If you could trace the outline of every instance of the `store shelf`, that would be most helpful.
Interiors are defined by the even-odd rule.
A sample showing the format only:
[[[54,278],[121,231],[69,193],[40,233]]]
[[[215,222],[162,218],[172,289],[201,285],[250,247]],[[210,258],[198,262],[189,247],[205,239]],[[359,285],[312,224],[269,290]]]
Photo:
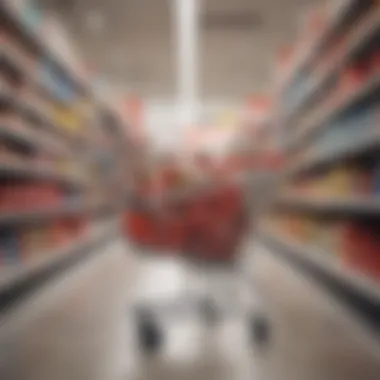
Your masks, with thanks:
[[[300,195],[298,196],[295,195],[291,196],[282,197],[277,201],[281,206],[298,210],[325,214],[351,216],[371,216],[380,217],[380,197],[375,198],[353,197],[311,197],[307,197]]]
[[[17,125],[12,125],[12,123],[2,122],[0,126],[0,137],[19,143],[35,150],[43,151],[50,154],[55,157],[61,158],[69,156],[69,151],[63,146],[52,139],[46,138],[43,133],[38,131],[34,131],[30,128],[23,126]]]
[[[380,132],[375,130],[374,129],[373,133],[369,133],[362,136],[358,136],[356,140],[350,145],[345,147],[338,147],[334,150],[332,150],[323,154],[315,155],[310,155],[291,165],[289,169],[285,173],[285,178],[293,177],[313,172],[327,166],[345,161],[367,153],[376,152],[380,149]]]
[[[14,125],[12,122],[6,122],[2,121],[0,125],[0,137],[26,145],[30,147],[36,148],[40,148],[41,144],[38,134],[24,127]]]
[[[58,125],[41,110],[32,102],[27,99],[21,97],[11,90],[3,88],[0,92],[0,99],[3,101],[8,103],[24,116],[31,116],[35,119],[39,121],[44,130],[48,131],[57,136],[57,138],[62,138],[63,145],[65,145],[65,147],[62,146],[62,150],[64,150],[67,154],[75,141],[82,142],[83,138],[72,133],[66,130]]]
[[[33,263],[19,266],[13,269],[3,269],[0,273],[0,314],[8,311],[10,307],[19,302],[23,298],[35,291],[50,280],[77,265],[82,261],[99,252],[110,240],[116,236],[116,232],[114,227],[102,231],[102,233],[92,234],[74,243],[68,247],[55,251],[46,254],[44,258],[37,260]]]
[[[8,48],[2,50],[2,58],[6,64],[6,65],[10,67],[15,71],[25,80],[27,85],[31,86],[31,88],[35,89],[37,93],[41,94],[45,98],[47,98],[55,103],[70,105],[70,101],[62,99],[62,97],[57,96],[51,88],[47,84],[43,83],[41,79],[39,73],[30,74],[30,69],[23,63],[21,58],[17,54],[17,53]]]
[[[123,152],[118,136],[108,136],[113,129],[123,130],[120,125],[125,119],[120,119],[111,126],[101,113],[105,107],[112,116],[117,113],[113,106],[96,104],[90,81],[85,81],[81,65],[77,63],[67,40],[53,18],[36,23],[38,18],[24,11],[33,11],[24,1],[0,0],[0,22],[5,29],[4,44],[0,59],[4,70],[0,82],[0,94],[2,106],[5,110],[0,126],[0,138],[4,145],[0,162],[0,176],[4,189],[12,190],[10,186],[17,180],[17,187],[25,193],[29,190],[44,197],[44,184],[52,184],[69,192],[59,203],[35,202],[31,199],[25,199],[22,205],[4,203],[0,217],[0,226],[3,230],[12,232],[14,244],[23,245],[25,235],[35,234],[33,225],[38,227],[38,233],[49,235],[56,221],[70,219],[81,221],[89,232],[82,239],[72,233],[66,237],[76,240],[69,245],[47,253],[40,244],[36,252],[23,249],[12,267],[3,267],[11,258],[3,256],[0,264],[0,314],[42,285],[94,254],[116,234],[116,226],[105,226],[99,222],[108,221],[123,210],[120,199],[123,188]],[[86,121],[100,124],[95,139],[84,134],[92,131],[86,127]],[[105,161],[114,168],[110,174],[105,173]],[[110,188],[114,193],[113,199],[103,199]],[[70,226],[61,226],[64,232],[70,233]],[[77,129],[69,126],[74,123],[81,124]],[[3,240],[4,248],[8,241],[7,235]],[[107,142],[98,145],[97,140]],[[84,102],[86,107],[77,107]]]
[[[26,164],[19,162],[10,163],[10,162],[0,162],[0,177],[7,178],[30,179],[38,179],[49,180],[60,183],[67,186],[72,187],[86,187],[87,183],[83,180],[74,175],[62,174],[55,170],[48,168],[43,167],[42,165],[34,164]]]
[[[348,19],[352,18],[352,15],[359,17],[361,8],[368,5],[368,1],[358,0],[345,0],[340,2],[340,4],[331,15],[331,18],[320,37],[315,40],[307,49],[302,49],[303,53],[295,63],[284,81],[282,88],[282,93],[284,93],[291,85],[298,74],[299,73],[312,64],[319,55],[325,46],[330,42],[334,35],[338,32]],[[355,20],[351,20],[352,23]]]
[[[77,88],[81,93],[85,92],[89,92],[90,88],[69,66],[59,58],[57,56],[47,44],[43,42],[43,38],[35,31],[24,23],[15,4],[10,0],[5,0],[0,2],[0,16],[4,18],[13,25],[29,44],[42,55],[52,59],[57,66]]]
[[[6,65],[22,77],[26,85],[33,89],[40,95],[56,103],[65,105],[70,107],[71,101],[63,99],[56,94],[45,82],[44,84],[40,74],[40,72],[33,69],[28,68],[18,53],[14,51],[10,47],[6,47],[1,54],[2,59]]]
[[[374,9],[369,15],[359,22],[349,37],[343,53],[336,59],[332,60],[328,68],[318,76],[313,85],[306,95],[302,97],[302,101],[291,113],[289,119],[293,118],[302,110],[309,106],[309,104],[314,102],[314,99],[318,98],[325,88],[327,84],[331,83],[334,77],[341,72],[343,68],[353,61],[364,51],[376,41],[376,37],[380,35],[380,9]]]
[[[322,287],[330,293],[337,300],[344,303],[348,306],[369,326],[377,333],[380,333],[380,285],[370,278],[345,267],[333,258],[331,254],[297,243],[286,238],[273,231],[260,231],[260,240],[266,246],[275,254],[279,255],[290,263],[301,272],[317,282]]]
[[[296,133],[292,142],[290,143],[292,148],[299,146],[307,139],[327,126],[333,121],[355,109],[358,106],[369,101],[377,99],[380,93],[380,74],[376,74],[358,89],[347,99],[345,99],[338,104],[334,104],[323,107],[321,109],[310,121],[300,128],[298,133]]]
[[[5,213],[0,213],[0,226],[10,226],[16,224],[35,222],[40,221],[53,219],[57,218],[77,215],[82,214],[86,212],[86,207],[78,202],[68,202],[65,204],[60,206],[50,207],[41,207],[33,210],[9,212]]]
[[[28,82],[30,81],[30,77],[28,73],[31,70],[27,70],[27,69],[23,63],[21,57],[17,55],[17,53],[13,51],[9,48],[8,47],[4,47],[1,52],[1,62],[13,72],[17,73],[17,76],[21,76],[22,78],[27,80]]]
[[[95,215],[105,213],[108,211],[116,211],[116,209],[111,203],[99,204],[95,204],[91,205],[78,202],[70,201],[60,206],[52,207],[44,207],[27,211],[19,211],[3,213],[0,213],[0,226],[7,227],[14,225],[33,223],[54,219],[75,216]]]
[[[21,101],[16,99],[14,103],[17,108],[22,112],[27,115],[31,115],[38,120],[47,128],[59,135],[66,138],[71,141],[77,138],[79,141],[80,137],[73,134],[66,130],[57,123],[43,110],[39,107],[36,103],[29,99],[24,97]]]

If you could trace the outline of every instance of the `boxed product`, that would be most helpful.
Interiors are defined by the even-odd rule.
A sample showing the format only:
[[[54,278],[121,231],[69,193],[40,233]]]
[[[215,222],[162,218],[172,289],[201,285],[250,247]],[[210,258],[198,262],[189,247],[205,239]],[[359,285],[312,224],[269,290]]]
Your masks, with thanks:
[[[374,223],[347,223],[343,232],[343,249],[342,262],[356,272],[361,272],[380,282],[380,233],[379,226]]]
[[[14,183],[10,182],[0,187],[0,212],[11,212],[24,211],[47,208],[57,206],[63,201],[63,194],[59,187],[53,184],[45,183],[47,184],[42,184],[30,182],[24,183]]]

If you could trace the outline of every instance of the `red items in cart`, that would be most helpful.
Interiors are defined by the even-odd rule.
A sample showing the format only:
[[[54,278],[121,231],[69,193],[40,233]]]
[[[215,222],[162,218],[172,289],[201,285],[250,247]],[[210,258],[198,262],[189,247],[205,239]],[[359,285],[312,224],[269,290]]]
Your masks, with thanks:
[[[130,239],[141,246],[153,248],[158,251],[169,251],[174,253],[183,254],[190,258],[213,261],[219,261],[232,260],[245,227],[243,196],[242,191],[236,186],[231,185],[207,190],[196,193],[178,201],[169,201],[160,207],[150,210],[139,207],[130,210],[125,219],[125,231]]]
[[[125,217],[124,225],[126,233],[131,240],[136,243],[143,246],[147,246],[157,244],[158,240],[158,227],[153,217],[152,213],[145,209],[136,207],[136,208],[129,210]]]

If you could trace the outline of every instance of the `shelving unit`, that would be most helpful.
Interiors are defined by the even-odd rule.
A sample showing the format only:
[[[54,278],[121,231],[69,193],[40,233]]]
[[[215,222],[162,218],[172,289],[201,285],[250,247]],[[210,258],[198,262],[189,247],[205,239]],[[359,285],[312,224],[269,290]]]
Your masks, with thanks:
[[[63,57],[58,57],[56,53],[54,53],[51,47],[45,41],[42,34],[35,30],[29,25],[23,17],[22,9],[19,9],[16,3],[11,0],[3,0],[0,4],[0,14],[2,19],[11,24],[14,29],[23,37],[38,55],[47,57],[53,60],[54,63],[76,87],[78,92],[83,94],[91,89],[84,79],[79,76],[64,60]],[[25,72],[29,72],[28,68]]]
[[[359,19],[360,25],[350,34],[343,50],[334,60],[329,61],[328,68],[325,69],[314,78],[308,92],[291,111],[287,113],[289,119],[292,119],[305,109],[308,105],[316,100],[327,84],[341,69],[345,65],[359,53],[365,44],[372,40],[378,34],[379,30],[377,21],[379,16],[379,11],[377,11],[361,20],[361,15],[367,11],[372,2],[366,0],[362,1],[354,0],[355,1],[342,0],[339,6],[330,10],[330,19],[320,37],[315,39],[311,44],[308,49],[299,49],[301,53],[299,59],[294,62],[280,93],[283,96],[289,88],[293,85],[299,74],[309,69],[318,58],[318,56],[341,30],[346,28],[348,23],[349,24]]]
[[[25,179],[48,180],[59,183],[68,187],[77,188],[81,188],[86,186],[86,182],[85,182],[77,176],[63,173],[60,173],[53,169],[44,165],[23,163],[19,162],[0,162],[0,177],[8,179]]]
[[[124,199],[127,188],[126,180],[129,140],[125,133],[125,122],[115,110],[99,100],[87,80],[80,74],[82,70],[61,54],[46,27],[52,28],[51,15],[40,13],[38,25],[28,19],[29,2],[0,1],[0,13],[2,49],[0,64],[0,299],[0,314],[24,296],[60,273],[95,253],[115,235],[115,228],[99,228],[95,234],[90,232],[102,221],[103,216],[116,215],[125,204]]]
[[[113,204],[109,202],[109,203],[94,205],[85,205],[79,202],[73,201],[60,206],[52,207],[41,207],[34,210],[8,213],[4,213],[0,215],[0,229],[2,226],[19,225],[24,225],[30,223],[34,223],[48,220],[52,220],[67,217],[90,216],[95,216],[105,210],[113,210]]]
[[[380,330],[380,203],[380,130],[379,126],[380,78],[380,4],[375,1],[347,1],[342,2],[330,12],[318,37],[308,42],[310,49],[300,48],[300,54],[295,53],[293,64],[280,85],[276,118],[280,121],[286,160],[277,194],[259,232],[260,239],[274,254],[279,255],[307,276],[313,278],[338,301],[345,303],[366,321],[377,334]],[[303,87],[299,82],[308,83]],[[289,101],[289,97],[299,101]]]
[[[279,203],[285,208],[297,209],[301,212],[311,212],[330,215],[336,215],[378,217],[380,216],[380,199],[373,198],[373,199],[361,197],[351,197],[343,198],[323,197],[317,198],[297,196],[289,197],[291,196],[279,199]]]
[[[344,99],[333,106],[329,105],[320,109],[316,115],[312,115],[311,121],[309,121],[303,125],[299,132],[294,135],[294,140],[291,144],[292,149],[293,148],[303,143],[308,138],[312,137],[314,133],[318,132],[327,124],[349,112],[359,105],[364,103],[370,99],[380,95],[380,74],[376,73],[373,77],[368,79],[359,89],[347,99]]]
[[[281,89],[284,92],[291,86],[298,73],[309,67],[316,60],[317,56],[325,47],[335,34],[349,21],[354,17],[359,16],[361,12],[368,7],[368,1],[352,0],[348,0],[346,1],[341,1],[337,6],[333,7],[329,16],[329,19],[325,28],[319,37],[310,43],[307,49],[300,49],[301,54],[298,54],[291,68],[283,81]]]
[[[355,311],[361,322],[365,321],[375,334],[379,334],[380,302],[380,286],[362,274],[344,267],[337,261],[333,261],[327,253],[312,247],[305,246],[278,234],[276,231],[267,231],[263,230],[261,233],[261,242],[275,254],[280,256],[307,276],[315,281],[331,295],[343,302],[348,306]]]
[[[380,146],[380,136],[379,131],[375,130],[360,135],[356,141],[351,142],[346,146],[340,147],[336,150],[320,154],[311,154],[305,157],[301,160],[297,159],[295,163],[291,163],[286,171],[287,177],[295,177],[314,172],[324,167],[328,167],[334,164],[338,164],[360,156],[370,152],[377,152]]]

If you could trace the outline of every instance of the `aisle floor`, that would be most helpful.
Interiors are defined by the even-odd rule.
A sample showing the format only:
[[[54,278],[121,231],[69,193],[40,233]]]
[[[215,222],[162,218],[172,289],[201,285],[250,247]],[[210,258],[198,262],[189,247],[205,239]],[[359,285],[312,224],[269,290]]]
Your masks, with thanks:
[[[135,291],[133,284],[146,274],[135,255],[119,241],[114,243],[104,252],[66,277],[59,280],[40,292],[9,319],[0,324],[0,337],[2,357],[0,377],[8,380],[125,380],[181,380],[194,379],[243,380],[247,379],[268,380],[378,380],[380,371],[380,353],[370,338],[352,326],[351,321],[313,286],[294,275],[291,271],[264,252],[255,253],[255,289],[259,289],[260,300],[257,304],[267,312],[273,325],[273,335],[269,347],[250,349],[243,317],[233,313],[213,332],[202,327],[195,315],[184,318],[169,318],[167,325],[167,343],[162,354],[154,358],[146,358],[139,354],[135,344],[133,322],[127,308]],[[236,273],[223,273],[224,278],[233,282],[240,278]],[[157,281],[156,288],[161,286]]]

